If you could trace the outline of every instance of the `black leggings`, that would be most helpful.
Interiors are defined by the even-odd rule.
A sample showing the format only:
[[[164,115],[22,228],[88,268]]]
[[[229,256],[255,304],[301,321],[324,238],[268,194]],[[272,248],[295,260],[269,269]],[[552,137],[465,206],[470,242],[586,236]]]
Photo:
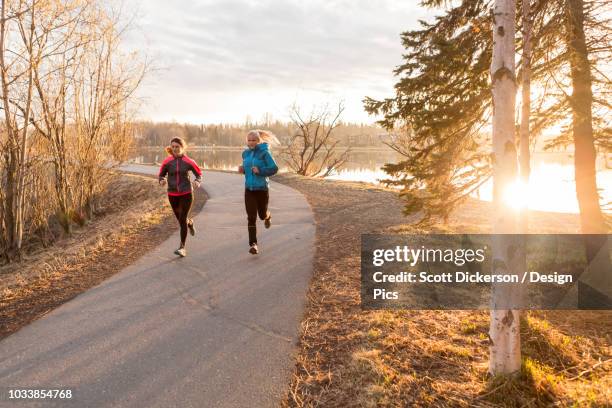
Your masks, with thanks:
[[[249,245],[255,244],[257,243],[256,232],[256,219],[258,214],[260,219],[264,220],[270,215],[268,210],[269,194],[268,190],[258,190],[252,191],[245,188],[245,205],[247,214],[249,241]]]
[[[168,198],[173,210],[176,217],[180,225],[180,229],[181,247],[184,247],[187,235],[188,223],[188,218],[190,210],[192,205],[193,199],[193,193],[177,196],[168,195]]]

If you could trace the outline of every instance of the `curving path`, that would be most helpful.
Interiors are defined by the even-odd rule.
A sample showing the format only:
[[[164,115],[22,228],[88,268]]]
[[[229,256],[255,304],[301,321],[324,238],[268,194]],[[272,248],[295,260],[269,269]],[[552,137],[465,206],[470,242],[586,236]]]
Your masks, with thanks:
[[[172,254],[178,243],[178,232],[157,248],[130,266],[99,285],[85,292],[0,342],[0,393],[6,394],[7,388],[72,388],[73,402],[64,405],[78,407],[255,407],[277,406],[285,391],[294,362],[293,356],[308,283],[312,272],[313,248],[315,227],[311,210],[303,196],[291,188],[272,182],[270,208],[273,215],[273,226],[267,231],[258,220],[260,255],[249,255],[243,196],[243,180],[241,175],[205,170],[203,186],[210,198],[195,219],[197,233],[195,237],[188,236],[186,258],[179,258]],[[157,167],[131,165],[124,170],[156,174]],[[0,406],[58,406],[48,402],[16,404],[3,399]]]

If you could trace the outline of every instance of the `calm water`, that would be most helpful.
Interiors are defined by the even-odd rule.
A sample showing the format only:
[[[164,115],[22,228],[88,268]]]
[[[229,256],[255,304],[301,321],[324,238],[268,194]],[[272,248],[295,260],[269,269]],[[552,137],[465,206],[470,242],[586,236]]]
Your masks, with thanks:
[[[560,212],[579,212],[575,192],[573,158],[570,153],[535,153],[532,158],[532,170],[529,186],[516,185],[508,189],[506,199],[513,204],[521,204],[519,197],[530,197],[527,204],[530,209]],[[377,183],[388,176],[380,169],[385,163],[401,161],[401,156],[390,149],[359,151],[353,152],[343,169],[328,178],[333,179]],[[204,168],[226,170],[236,170],[241,163],[241,149],[221,150],[192,150],[188,154]],[[612,202],[612,155],[608,155],[607,168],[604,157],[599,158],[597,164],[597,185],[600,190],[601,204]],[[167,156],[161,147],[145,150],[132,160],[137,163],[159,163]],[[492,182],[490,181],[483,185],[475,196],[484,200],[491,200],[492,192]],[[289,169],[278,159],[280,171],[286,171]]]

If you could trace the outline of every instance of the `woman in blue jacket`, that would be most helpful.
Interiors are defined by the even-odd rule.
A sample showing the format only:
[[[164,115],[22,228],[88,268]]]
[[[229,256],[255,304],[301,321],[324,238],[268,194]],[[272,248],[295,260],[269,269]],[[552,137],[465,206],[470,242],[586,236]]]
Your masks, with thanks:
[[[251,130],[247,135],[247,148],[242,154],[243,163],[239,168],[239,172],[245,175],[245,206],[247,214],[250,254],[257,254],[258,252],[256,233],[256,221],[257,215],[263,220],[266,228],[271,227],[271,215],[268,209],[269,195],[269,181],[268,177],[277,173],[278,167],[271,154],[269,148],[269,142],[278,142],[275,136],[270,132],[259,130]]]

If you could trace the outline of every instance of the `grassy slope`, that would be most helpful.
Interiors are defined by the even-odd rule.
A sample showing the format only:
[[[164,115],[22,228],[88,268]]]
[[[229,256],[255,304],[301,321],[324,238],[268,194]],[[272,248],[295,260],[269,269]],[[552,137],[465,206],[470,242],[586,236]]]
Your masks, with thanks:
[[[546,406],[555,402],[562,406],[582,405],[602,406],[609,402],[612,382],[610,358],[610,334],[612,330],[612,313],[579,311],[529,312],[523,315],[522,334],[524,365],[521,377],[512,382],[500,382],[487,376],[488,348],[488,311],[361,311],[359,301],[360,273],[360,233],[372,232],[426,233],[431,232],[487,232],[490,208],[486,202],[470,201],[452,218],[448,226],[438,226],[426,231],[415,230],[401,214],[402,204],[394,193],[368,184],[320,180],[289,175],[277,175],[274,180],[294,187],[306,196],[315,213],[317,228],[316,260],[305,314],[302,322],[300,347],[294,373],[284,406],[364,407],[389,406]],[[534,212],[530,214],[532,232],[563,233],[578,232],[578,220],[575,215]]]

